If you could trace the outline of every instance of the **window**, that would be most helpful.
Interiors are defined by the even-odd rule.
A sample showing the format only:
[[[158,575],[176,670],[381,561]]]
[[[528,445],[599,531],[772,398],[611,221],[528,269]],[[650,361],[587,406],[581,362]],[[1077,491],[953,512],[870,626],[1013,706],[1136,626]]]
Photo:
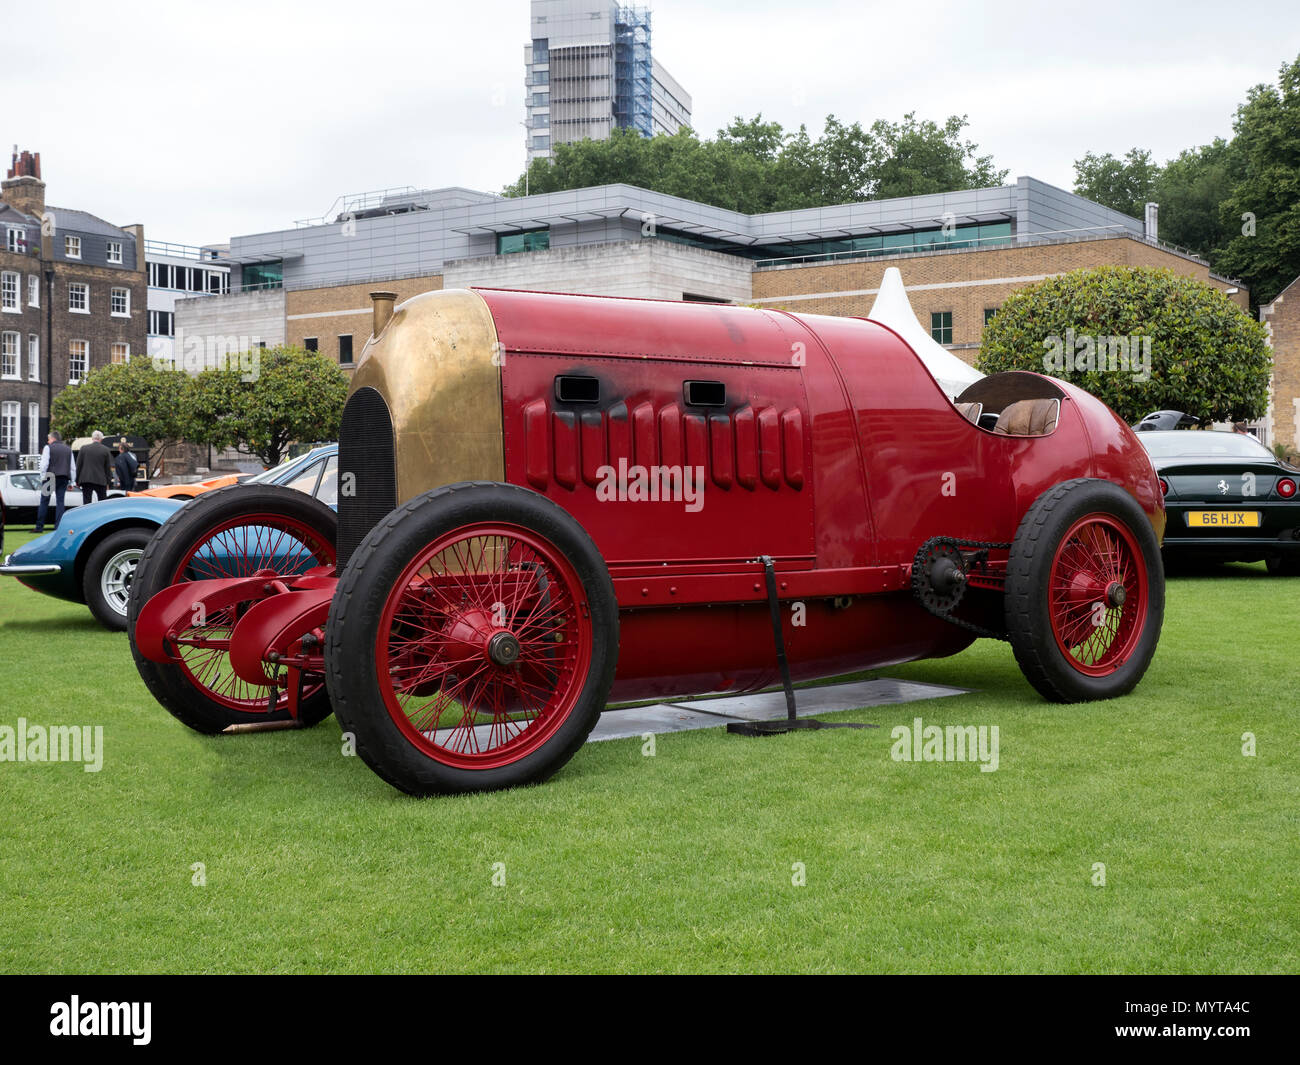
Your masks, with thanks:
[[[115,364],[120,364],[130,362],[130,346],[128,342],[112,342],[110,349],[111,362]]]
[[[29,275],[27,280],[28,282],[28,305],[31,307],[40,307],[40,278],[35,275]]]
[[[549,149],[550,145],[550,135],[534,135],[532,138],[532,148],[536,150]]]
[[[339,347],[339,362],[345,364],[353,362],[353,352],[352,335],[339,335],[338,339]]]
[[[337,466],[337,455],[332,455],[327,460],[320,481],[315,490],[314,494],[317,499],[328,506],[337,506],[338,485]]]
[[[21,379],[21,336],[18,332],[5,331],[0,336],[0,378],[16,380]]]
[[[318,351],[318,337],[305,337],[303,343],[304,349],[310,352],[314,352]]]
[[[549,230],[541,229],[518,233],[502,234],[497,235],[497,254],[503,254],[549,249]]]
[[[214,294],[224,294],[228,292],[229,288],[229,274],[224,271],[208,271],[208,283],[207,292]]]
[[[0,274],[0,307],[6,313],[21,313],[20,294],[20,277],[19,273],[6,271]]]
[[[85,283],[71,282],[68,287],[69,295],[69,312],[89,314],[89,286]]]
[[[39,382],[40,378],[40,340],[38,335],[31,333],[28,337],[28,381]]]
[[[157,311],[148,311],[148,334],[156,336],[174,336],[173,312]]]
[[[9,401],[0,404],[0,451],[16,451],[18,447],[18,436],[21,407],[18,402]]]
[[[69,365],[68,378],[69,384],[76,384],[84,379],[88,371],[89,365],[89,345],[87,340],[71,340],[69,347]]]
[[[107,262],[111,264],[122,264],[123,260],[123,247],[121,242],[115,241],[109,241],[107,244]]]
[[[26,253],[26,236],[25,229],[21,227],[7,227],[6,242],[6,247],[8,251],[20,254]]]
[[[39,435],[40,409],[39,404],[31,401],[28,405],[28,453],[38,453],[41,449]]]
[[[549,59],[549,38],[532,39],[532,62],[536,64],[547,63]]]
[[[280,262],[250,264],[243,267],[242,278],[242,288],[246,291],[252,289],[277,289],[283,286],[283,268]]]
[[[934,340],[941,344],[952,344],[952,311],[947,311],[931,312],[931,333]]]
[[[130,317],[130,289],[122,287],[112,287],[110,295],[110,312],[112,316],[123,317]]]
[[[983,317],[984,325],[987,326],[994,318],[997,312],[998,308],[994,307],[984,308]]]
[[[73,236],[69,235],[64,237],[64,244],[65,256],[70,259],[81,259],[81,238],[78,236]]]

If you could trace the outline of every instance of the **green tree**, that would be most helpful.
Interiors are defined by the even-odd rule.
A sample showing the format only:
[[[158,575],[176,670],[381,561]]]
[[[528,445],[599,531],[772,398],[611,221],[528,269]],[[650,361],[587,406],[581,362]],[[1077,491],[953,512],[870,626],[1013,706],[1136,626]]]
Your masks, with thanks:
[[[814,139],[803,126],[793,133],[759,115],[749,120],[738,117],[711,139],[701,139],[691,130],[647,138],[633,131],[615,130],[608,139],[555,145],[551,160],[535,160],[528,169],[527,190],[536,194],[615,183],[624,183],[747,213],[808,208],[920,193],[990,186],[1004,181],[1008,171],[995,169],[990,156],[978,156],[976,144],[961,137],[968,123],[966,116],[952,116],[940,124],[908,114],[899,123],[878,120],[868,128],[827,116],[822,134]],[[503,191],[511,197],[525,194],[524,176]]]
[[[253,370],[206,370],[198,375],[186,407],[193,440],[217,447],[233,446],[271,466],[278,465],[291,443],[337,438],[348,387],[347,375],[327,356],[290,346],[257,350]]]
[[[1152,162],[1150,150],[1131,148],[1121,160],[1109,153],[1097,154],[1089,152],[1075,162],[1075,192],[1092,201],[1135,218],[1143,218],[1146,203],[1156,199],[1156,183],[1160,168]]]
[[[1261,304],[1270,302],[1300,274],[1300,56],[1294,61],[1281,67],[1278,86],[1262,84],[1250,89],[1247,100],[1237,110],[1232,144],[1239,172],[1231,191],[1220,207],[1220,222],[1231,238],[1218,257],[1216,268],[1241,277],[1250,285],[1253,299]]]
[[[977,367],[987,374],[1016,369],[1044,372],[1072,382],[1100,398],[1131,424],[1155,409],[1179,409],[1205,420],[1242,420],[1259,416],[1266,408],[1271,362],[1263,327],[1210,284],[1163,269],[1109,266],[1072,271],[1020,289],[1008,298],[984,330]],[[1116,357],[1113,369],[1107,353],[1122,350],[1111,337],[1128,345],[1127,366]]]
[[[870,199],[938,193],[961,189],[988,187],[1002,184],[1008,171],[995,169],[991,155],[977,156],[978,147],[973,141],[963,140],[961,135],[968,122],[965,116],[950,116],[941,127],[932,121],[918,121],[913,113],[907,113],[900,124],[879,120],[870,127],[877,154]]]
[[[1159,233],[1161,239],[1185,248],[1208,260],[1215,260],[1231,235],[1222,220],[1221,205],[1228,197],[1232,187],[1235,157],[1230,142],[1217,137],[1211,144],[1186,150],[1160,168],[1156,181],[1154,199],[1160,204]]]
[[[191,387],[186,397],[186,416],[190,441],[219,451],[240,444],[243,427],[241,419],[250,382],[242,381],[239,369],[206,369],[193,376]]]
[[[108,435],[123,434],[141,436],[150,442],[150,459],[155,466],[161,465],[167,450],[185,439],[188,433],[188,397],[192,382],[186,373],[157,367],[148,358],[137,358],[128,362],[108,365],[92,370],[81,383],[64,389],[54,400],[51,425],[70,440],[99,430]]]

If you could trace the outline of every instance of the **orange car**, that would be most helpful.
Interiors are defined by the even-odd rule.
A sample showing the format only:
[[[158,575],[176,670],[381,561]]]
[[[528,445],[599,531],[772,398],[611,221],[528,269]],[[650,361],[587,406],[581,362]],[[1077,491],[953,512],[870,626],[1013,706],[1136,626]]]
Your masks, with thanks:
[[[238,483],[247,478],[250,474],[228,474],[192,483],[163,485],[144,490],[127,493],[133,496],[150,496],[164,498],[189,499],[206,492]]]

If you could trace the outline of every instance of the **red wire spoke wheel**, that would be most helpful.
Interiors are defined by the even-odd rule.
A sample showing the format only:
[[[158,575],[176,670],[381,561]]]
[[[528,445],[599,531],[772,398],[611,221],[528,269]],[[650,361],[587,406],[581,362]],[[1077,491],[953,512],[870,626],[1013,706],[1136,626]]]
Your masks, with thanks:
[[[334,542],[308,521],[275,513],[241,513],[232,517],[215,516],[213,527],[199,531],[172,571],[171,584],[200,580],[260,576],[268,579],[299,574],[317,566],[333,566],[335,559]],[[235,624],[250,603],[218,610],[178,633],[172,643],[179,655],[179,664],[192,685],[206,694],[212,701],[231,710],[264,716],[270,712],[267,688],[251,684],[234,674],[229,661],[229,640]],[[304,699],[321,690],[324,681],[304,687]],[[287,705],[288,695],[282,691],[277,702],[277,710]],[[268,680],[277,675],[268,669]]]
[[[581,746],[604,708],[617,657],[617,610],[608,573],[590,537],[566,511],[532,491],[503,483],[450,485],[412,500],[379,524],[358,547],[341,576],[326,633],[327,683],[339,722],[356,737],[358,753],[379,775],[400,789],[418,795],[501,788],[542,780],[559,769]]]
[[[1009,553],[1005,600],[1008,637],[1025,678],[1049,700],[1067,702],[1117,697],[1130,691],[1144,675],[1158,643],[1164,608],[1164,577],[1157,538],[1148,518],[1132,497],[1113,483],[1091,479],[1077,479],[1054,486],[1037,499],[1022,520]]]
[[[1118,520],[1108,515],[1095,514],[1079,519],[1062,538],[1053,560],[1049,591],[1052,623],[1059,650],[1071,659],[1076,669],[1090,676],[1105,677],[1128,660],[1140,635],[1148,591],[1147,572],[1134,534]]]
[[[186,582],[257,575],[272,579],[335,563],[336,516],[330,508],[302,492],[276,485],[238,485],[199,495],[169,518],[150,541],[133,580],[128,612],[131,631],[142,605],[164,588]],[[132,647],[140,674],[160,702],[181,721],[200,732],[218,733],[231,725],[288,719],[287,694],[280,691],[274,711],[269,704],[270,688],[248,683],[234,673],[229,660],[229,641],[234,627],[251,602],[198,615],[171,640],[178,661],[165,664],[149,662]],[[298,721],[313,725],[331,713],[324,683],[317,681],[303,689]]]

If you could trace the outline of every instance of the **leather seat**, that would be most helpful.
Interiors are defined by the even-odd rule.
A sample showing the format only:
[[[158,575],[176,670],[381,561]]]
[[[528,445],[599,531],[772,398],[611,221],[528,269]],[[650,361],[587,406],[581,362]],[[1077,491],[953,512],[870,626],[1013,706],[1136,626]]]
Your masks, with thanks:
[[[1002,435],[1034,436],[1050,434],[1055,428],[1059,417],[1060,399],[1030,399],[1017,401],[1007,406],[1000,414],[993,431]]]
[[[969,421],[977,425],[983,410],[983,404],[979,402],[958,402],[954,404],[957,410]]]

